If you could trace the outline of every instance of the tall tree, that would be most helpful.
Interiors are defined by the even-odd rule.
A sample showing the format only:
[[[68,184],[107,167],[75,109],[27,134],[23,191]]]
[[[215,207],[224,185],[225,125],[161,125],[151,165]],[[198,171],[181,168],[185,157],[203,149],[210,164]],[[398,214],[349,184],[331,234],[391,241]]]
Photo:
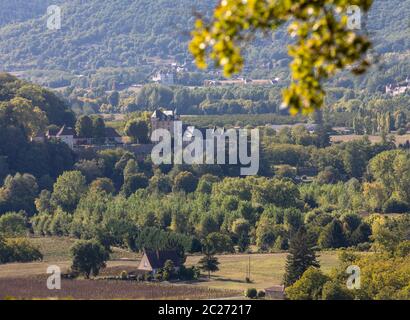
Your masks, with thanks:
[[[187,193],[194,192],[196,189],[198,181],[196,177],[190,172],[186,171],[183,171],[176,175],[174,179],[173,190],[176,191],[182,191]]]
[[[143,189],[147,187],[149,183],[148,179],[145,175],[141,173],[136,173],[138,174],[132,174],[126,177],[125,178],[124,183],[122,187],[122,193],[127,197],[128,197],[139,189]]]
[[[140,120],[130,120],[126,125],[124,129],[125,134],[130,137],[134,143],[146,143],[148,142],[148,138],[149,128],[146,121]]]
[[[98,143],[104,143],[105,133],[105,129],[106,129],[104,120],[100,117],[95,117],[93,120],[93,137],[96,141]]]
[[[205,241],[204,241],[203,245],[203,249],[204,257],[199,260],[199,268],[204,271],[208,273],[208,277],[210,280],[211,276],[211,272],[215,272],[219,270],[219,266],[218,268],[219,263],[218,259],[214,256],[214,250],[210,244]]]
[[[0,214],[10,211],[18,211],[23,210],[32,215],[35,211],[34,201],[38,193],[38,187],[36,178],[34,176],[27,174],[22,174],[18,173],[14,176],[8,175],[4,182],[4,186],[0,190]]]
[[[90,138],[94,137],[93,136],[93,122],[91,118],[85,115],[79,117],[76,123],[76,132],[79,137]]]
[[[53,188],[52,201],[54,205],[59,206],[65,211],[72,212],[76,207],[81,197],[86,190],[86,180],[84,176],[78,171],[67,171],[62,174],[57,180]]]
[[[284,283],[286,287],[293,285],[296,281],[300,279],[304,272],[310,267],[320,267],[312,241],[308,235],[306,229],[302,226],[295,235],[291,238],[289,250],[289,255],[287,256],[286,267],[286,271],[284,277]]]
[[[90,275],[97,276],[101,268],[105,267],[105,262],[109,259],[109,254],[105,248],[101,244],[94,240],[82,241],[84,240],[80,240],[75,243],[71,249],[71,254],[73,258],[72,266],[72,270],[80,273],[84,275],[84,277],[88,279]]]

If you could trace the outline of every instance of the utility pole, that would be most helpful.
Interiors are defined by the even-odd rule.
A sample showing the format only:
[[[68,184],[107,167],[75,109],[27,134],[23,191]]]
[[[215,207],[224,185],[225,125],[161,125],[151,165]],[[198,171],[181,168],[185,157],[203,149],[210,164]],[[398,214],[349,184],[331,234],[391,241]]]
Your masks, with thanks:
[[[250,280],[251,278],[251,258],[249,255],[248,265],[249,275],[248,276]]]
[[[249,279],[250,282],[251,272],[251,260],[249,255],[248,260],[248,264],[246,268],[246,279]]]

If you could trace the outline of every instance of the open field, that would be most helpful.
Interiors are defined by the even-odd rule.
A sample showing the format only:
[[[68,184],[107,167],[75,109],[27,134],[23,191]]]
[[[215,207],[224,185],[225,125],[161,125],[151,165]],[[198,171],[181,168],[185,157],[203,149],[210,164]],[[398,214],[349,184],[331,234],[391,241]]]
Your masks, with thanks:
[[[249,260],[249,255],[224,255],[218,256],[220,271],[213,273],[210,281],[206,278],[189,284],[197,286],[202,286],[210,288],[222,289],[242,290],[249,287],[254,287],[258,289],[263,289],[270,286],[280,284],[282,280],[286,258],[286,253],[280,253],[276,254],[250,254],[251,276],[252,283],[245,283],[246,270]],[[49,265],[56,265],[60,267],[63,272],[69,268],[71,263],[69,260],[63,261],[51,261],[47,261],[28,263],[17,263],[0,265],[0,282],[8,278],[23,278],[44,275]],[[139,259],[134,260],[115,260],[107,262],[107,268],[101,271],[101,275],[119,275],[123,270],[130,272],[137,269],[139,263]],[[320,257],[322,269],[326,272],[337,265],[337,253],[333,252],[323,252]],[[186,266],[196,265],[201,256],[188,256]]]
[[[174,300],[224,298],[241,294],[235,291],[210,289],[194,286],[151,283],[143,283],[127,281],[105,280],[62,280],[61,285],[61,290],[49,290],[46,286],[46,276],[39,277],[0,279],[0,300],[5,299],[71,299],[88,300],[111,299],[156,299],[172,299]]]
[[[197,282],[197,285],[204,285],[211,288],[221,288],[239,290],[253,287],[259,289],[264,289],[272,286],[281,284],[283,277],[287,253],[276,253],[272,254],[233,255],[217,256],[220,263],[218,272],[213,273],[210,281]],[[322,252],[319,259],[324,272],[329,272],[333,267],[337,266],[338,260],[336,252]],[[249,261],[250,256],[251,283],[245,283],[246,271]],[[195,265],[201,257],[192,256],[187,259],[187,265]]]
[[[211,281],[205,277],[198,281],[187,283],[190,287],[194,287],[202,290],[203,288],[231,290],[242,292],[245,288],[254,287],[258,289],[263,289],[275,285],[281,284],[287,253],[274,253],[272,254],[249,254],[223,255],[217,256],[220,263],[218,272],[212,274]],[[63,272],[70,268],[71,262],[69,249],[75,240],[67,238],[32,238],[31,241],[38,246],[44,255],[44,260],[40,262],[26,263],[17,263],[0,265],[0,293],[4,293],[1,288],[7,288],[11,280],[20,281],[23,287],[34,288],[38,286],[38,278],[45,277],[47,268],[51,265],[58,265]],[[137,270],[140,258],[138,254],[132,253],[116,248],[108,263],[107,268],[101,271],[101,276],[120,275],[123,270],[130,272]],[[328,251],[320,253],[320,261],[324,272],[328,272],[333,267],[337,266],[337,252]],[[95,281],[91,281],[92,285],[86,284],[85,280],[77,280],[73,281],[67,280],[68,291],[59,297],[76,296],[74,289],[70,289],[72,283],[78,283],[82,286],[95,286]],[[121,285],[99,280],[98,283],[105,283],[114,290],[121,292],[128,289],[128,283],[123,290],[122,285],[126,282],[120,281]],[[201,256],[187,256],[186,266],[191,266],[197,264]],[[251,283],[245,283],[246,270],[250,260]],[[38,297],[44,297],[43,291],[39,291]],[[133,295],[125,295],[131,299],[138,298]],[[14,292],[18,296],[19,291],[11,291],[10,295]],[[134,283],[133,285],[142,285]],[[176,284],[180,286],[185,284]]]
[[[251,283],[245,283],[246,268],[249,262],[249,255],[227,255],[217,256],[220,263],[220,270],[212,275],[211,281],[204,277],[199,281],[173,284],[143,283],[114,280],[62,280],[62,290],[50,292],[46,287],[46,270],[53,262],[20,263],[0,265],[0,300],[8,297],[25,298],[96,299],[202,299],[236,297],[240,296],[245,288],[254,287],[260,290],[281,283],[283,277],[286,253],[277,254],[252,254],[250,259],[251,269]],[[117,260],[107,262],[107,268],[101,271],[101,276],[118,275],[124,270],[131,272],[137,270],[139,260]],[[333,252],[321,253],[320,259],[323,271],[328,272],[331,268],[337,265],[337,254]],[[68,269],[71,261],[56,261],[55,264],[59,266],[63,271]],[[188,256],[186,265],[194,265],[199,261],[200,256]]]

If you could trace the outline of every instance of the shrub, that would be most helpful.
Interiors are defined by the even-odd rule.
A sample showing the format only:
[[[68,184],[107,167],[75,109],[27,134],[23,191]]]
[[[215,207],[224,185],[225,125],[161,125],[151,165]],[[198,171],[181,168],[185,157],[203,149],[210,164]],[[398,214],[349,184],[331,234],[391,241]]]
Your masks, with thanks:
[[[50,226],[52,222],[54,216],[48,213],[40,213],[40,214],[33,216],[31,219],[32,228],[35,235],[43,236],[44,235],[51,235]]]
[[[147,281],[152,281],[153,280],[153,276],[149,273],[145,273],[144,276],[144,280]]]
[[[78,240],[72,247],[71,250],[72,258],[73,256],[72,270],[84,275],[85,278],[89,278],[90,275],[96,276],[101,268],[105,267],[105,263],[109,257],[109,253],[101,244],[94,240],[90,240],[86,241],[82,240]]]
[[[305,271],[300,279],[298,280],[292,285],[286,288],[286,296],[291,300],[319,300],[322,296],[322,289],[325,283],[329,281],[329,277],[323,274],[321,270],[313,267],[311,267]]]
[[[40,236],[46,235],[48,234],[48,230],[47,229],[52,219],[52,216],[47,213],[40,213],[40,214],[33,216],[31,219],[32,228],[35,235]]]
[[[257,290],[254,288],[249,288],[245,290],[245,297],[247,297],[251,299],[255,299],[257,296]]]
[[[124,270],[123,270],[120,275],[120,276],[122,280],[126,280],[128,277],[128,272]]]
[[[352,294],[350,293],[348,289],[342,286],[338,283],[332,282],[333,281],[328,281],[323,285],[322,294],[322,300],[352,300],[353,298]]]
[[[164,267],[162,271],[162,279],[165,281],[171,280],[175,275],[175,271],[174,264],[171,260],[167,260],[164,265]]]
[[[397,247],[395,254],[400,257],[405,257],[409,255],[410,255],[410,240],[406,240],[406,241],[401,242]]]
[[[0,264],[9,262],[10,252],[10,248],[8,247],[6,242],[4,238],[3,238],[0,233]]]
[[[164,279],[164,274],[163,272],[159,272],[157,273],[153,276],[153,278],[154,280],[159,281],[165,281],[169,279]],[[167,276],[169,275],[165,275],[165,278],[169,277]]]
[[[0,216],[0,233],[6,236],[12,237],[19,236],[24,236],[28,232],[27,223],[27,219],[24,212],[15,213],[17,212],[10,212]]]
[[[264,298],[266,294],[265,291],[262,290],[258,292],[257,297],[260,298]]]
[[[56,236],[62,236],[69,235],[70,227],[72,219],[72,217],[70,214],[66,213],[60,209],[57,209],[50,221],[48,228],[48,232]]]
[[[198,182],[197,178],[191,173],[186,171],[182,172],[181,172],[175,176],[173,186],[173,190],[179,192],[177,191],[182,191],[188,193],[194,192],[196,190]]]
[[[197,267],[193,266],[189,268],[184,267],[186,266],[181,266],[178,272],[178,275],[177,275],[180,280],[191,281],[189,280],[194,280],[198,279],[200,275],[200,271]]]
[[[357,251],[364,252],[365,252],[369,251],[372,245],[370,242],[366,242],[364,243],[359,243],[356,247]]]
[[[0,263],[25,262],[29,262],[42,260],[43,256],[37,247],[33,246],[27,239],[17,239],[5,240],[2,238],[0,238]]]
[[[405,213],[409,211],[410,211],[410,207],[408,203],[394,198],[392,198],[387,201],[386,202],[383,207],[383,211],[386,213]]]

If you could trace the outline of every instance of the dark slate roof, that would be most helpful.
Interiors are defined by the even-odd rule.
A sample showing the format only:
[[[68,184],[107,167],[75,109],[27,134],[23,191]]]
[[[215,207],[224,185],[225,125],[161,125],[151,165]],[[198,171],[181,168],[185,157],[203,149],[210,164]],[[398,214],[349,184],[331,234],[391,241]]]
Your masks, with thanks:
[[[50,136],[56,136],[60,130],[59,128],[51,128],[53,129],[49,129],[47,132],[47,135]]]
[[[38,132],[35,136],[35,138],[45,138],[46,136],[46,134],[41,132]]]
[[[57,136],[76,136],[76,133],[74,129],[70,127],[67,127],[64,125],[57,134]]]
[[[155,110],[152,116],[152,118],[158,119],[160,120],[164,120],[166,119],[166,115],[160,110]]]
[[[105,137],[108,138],[117,138],[121,137],[115,129],[111,127],[106,127],[105,130]]]
[[[177,253],[178,252],[174,250],[160,251],[154,251],[146,250],[145,253],[149,261],[152,268],[155,269],[163,268],[165,263],[167,260],[171,260],[173,262],[174,266],[175,267],[179,267],[181,264],[181,260]]]
[[[164,121],[175,120],[175,115],[176,115],[175,111],[162,111],[158,109],[156,109],[153,113],[151,117],[151,118],[158,119]]]

